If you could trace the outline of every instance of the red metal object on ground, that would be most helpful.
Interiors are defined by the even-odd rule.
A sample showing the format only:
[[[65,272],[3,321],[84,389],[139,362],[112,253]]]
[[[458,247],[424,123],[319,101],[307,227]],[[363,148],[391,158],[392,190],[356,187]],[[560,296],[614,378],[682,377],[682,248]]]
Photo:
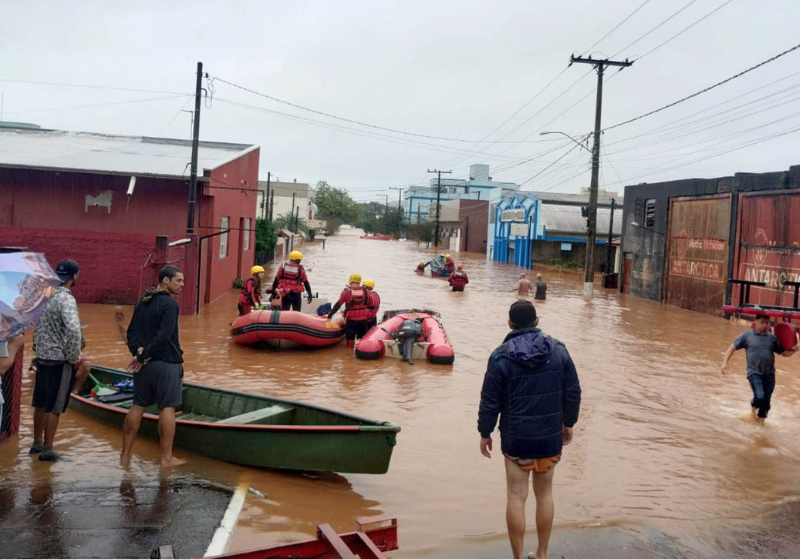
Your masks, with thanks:
[[[216,556],[210,558],[231,559],[325,558],[350,558],[379,559],[386,558],[383,552],[398,550],[397,519],[380,515],[379,517],[357,519],[355,532],[337,535],[329,524],[317,525],[317,538],[313,540]]]
[[[664,289],[664,302],[694,311],[720,315],[720,307],[725,303],[728,267],[731,197],[727,194],[722,196],[706,197],[677,198],[670,201],[669,222],[667,237],[667,253]]]

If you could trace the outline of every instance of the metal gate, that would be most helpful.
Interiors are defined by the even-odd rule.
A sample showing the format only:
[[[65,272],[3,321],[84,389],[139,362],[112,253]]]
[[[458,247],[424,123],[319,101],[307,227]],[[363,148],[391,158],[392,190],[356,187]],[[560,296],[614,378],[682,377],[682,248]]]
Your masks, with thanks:
[[[667,240],[667,256],[664,297],[665,302],[686,309],[716,315],[722,315],[721,308],[725,302],[729,255],[729,239],[731,212],[731,195],[713,196],[715,197],[683,197],[670,200]]]
[[[800,282],[800,191],[795,190],[790,192],[746,193],[740,194],[735,275],[737,279],[767,283],[765,288],[752,288],[750,302],[765,305],[776,305],[791,306],[793,302],[793,289],[783,285],[784,280]],[[738,304],[738,292],[734,290],[732,304]]]

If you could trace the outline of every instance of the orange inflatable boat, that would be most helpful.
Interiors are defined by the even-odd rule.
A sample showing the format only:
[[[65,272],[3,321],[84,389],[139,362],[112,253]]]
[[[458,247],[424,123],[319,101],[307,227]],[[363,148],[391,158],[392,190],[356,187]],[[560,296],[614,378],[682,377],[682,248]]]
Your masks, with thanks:
[[[454,351],[446,332],[439,319],[439,314],[432,311],[407,310],[403,311],[389,311],[384,314],[383,321],[371,330],[356,344],[355,351],[356,357],[363,359],[377,359],[385,355],[402,359],[409,363],[413,363],[413,359],[426,359],[434,364],[451,365],[454,361]]]
[[[296,311],[269,310],[254,311],[237,319],[232,325],[231,334],[235,342],[244,345],[263,345],[284,348],[288,348],[301,346],[312,347],[330,346],[341,341],[345,337],[344,323],[336,317],[329,319],[306,314]]]

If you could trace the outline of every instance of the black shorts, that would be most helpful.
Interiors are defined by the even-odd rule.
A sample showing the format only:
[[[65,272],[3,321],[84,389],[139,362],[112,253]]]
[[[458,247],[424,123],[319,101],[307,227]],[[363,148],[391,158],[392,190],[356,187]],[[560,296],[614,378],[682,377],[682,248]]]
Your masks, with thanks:
[[[452,289],[453,292],[462,292],[464,291],[464,287],[462,286],[453,286]]]
[[[302,299],[302,293],[298,292],[291,292],[283,296],[282,301],[282,310],[290,310],[301,311]]]
[[[372,318],[368,320],[367,321],[367,332],[373,328],[377,325],[377,318]]]
[[[65,412],[69,404],[71,392],[75,382],[76,370],[71,363],[37,359],[37,364],[34,390],[31,404],[35,408],[44,408],[46,413],[61,414]]]
[[[364,337],[369,330],[368,325],[368,320],[355,321],[351,320],[347,320],[345,329],[346,333],[346,340],[353,340],[357,338],[360,339]]]
[[[160,410],[167,408],[179,408],[182,404],[182,386],[183,368],[182,364],[178,364],[159,361],[153,361],[143,366],[133,377],[134,385],[133,405],[147,408],[155,403]]]

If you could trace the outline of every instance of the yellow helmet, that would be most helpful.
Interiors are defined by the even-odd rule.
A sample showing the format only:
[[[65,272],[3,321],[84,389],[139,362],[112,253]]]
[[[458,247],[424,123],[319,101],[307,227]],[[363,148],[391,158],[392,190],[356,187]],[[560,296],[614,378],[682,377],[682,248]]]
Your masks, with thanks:
[[[425,261],[423,260],[422,259],[419,263],[420,267],[421,266],[425,265]]]
[[[290,260],[293,261],[301,261],[303,257],[302,253],[299,251],[292,251],[289,256]]]
[[[251,275],[254,275],[258,273],[262,273],[266,271],[265,270],[262,266],[256,265],[251,268]]]
[[[362,285],[363,286],[374,290],[375,286],[375,282],[374,281],[370,279],[365,279],[367,280],[363,280]]]
[[[361,275],[358,273],[352,273],[349,278],[349,282],[350,284],[354,283],[359,284],[361,283]]]
[[[447,254],[446,253],[445,258],[450,259],[451,257],[451,255],[450,254]]]

